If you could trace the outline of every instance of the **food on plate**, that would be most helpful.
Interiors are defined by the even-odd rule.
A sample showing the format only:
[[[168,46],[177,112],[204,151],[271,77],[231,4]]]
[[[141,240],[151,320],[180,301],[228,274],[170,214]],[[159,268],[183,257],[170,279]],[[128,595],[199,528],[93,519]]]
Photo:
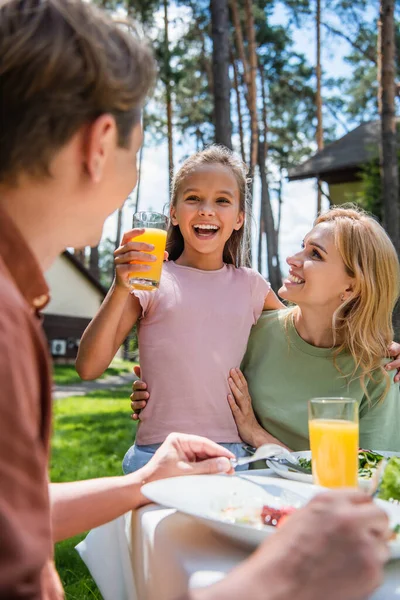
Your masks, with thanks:
[[[291,514],[297,510],[296,508],[292,507],[283,507],[279,509],[264,505],[261,512],[261,521],[263,525],[276,526],[278,527],[284,523]]]
[[[247,525],[259,529],[270,526],[278,528],[283,525],[298,508],[290,506],[284,506],[280,508],[270,507],[272,506],[264,505],[258,507],[234,506],[231,505],[221,511],[220,515],[223,521],[236,524]],[[400,542],[400,523],[394,526],[392,530],[392,535],[390,539],[393,541],[398,539]]]
[[[370,450],[360,449],[358,453],[359,466],[358,477],[365,479],[370,479],[377,466],[384,456],[376,452]],[[311,459],[303,458],[298,458],[299,465],[304,468],[309,470],[310,475],[312,471],[311,464]]]
[[[230,506],[222,510],[222,516],[224,521],[240,524],[246,524],[260,529],[266,526],[280,526],[291,514],[297,510],[295,507],[287,506],[276,508],[267,505],[263,505],[259,507]]]
[[[400,502],[400,457],[393,457],[388,458],[387,466],[384,471],[379,492],[378,497],[384,500],[392,500]],[[384,458],[380,453],[369,450],[360,449],[358,454],[359,462],[359,468],[358,475],[360,479],[367,480],[371,478],[379,463]],[[311,472],[311,460],[306,458],[299,458],[298,461],[300,466],[307,469]]]
[[[380,487],[379,496],[381,499],[388,500],[400,501],[400,457],[391,457],[388,462],[386,467],[384,471],[382,481]]]

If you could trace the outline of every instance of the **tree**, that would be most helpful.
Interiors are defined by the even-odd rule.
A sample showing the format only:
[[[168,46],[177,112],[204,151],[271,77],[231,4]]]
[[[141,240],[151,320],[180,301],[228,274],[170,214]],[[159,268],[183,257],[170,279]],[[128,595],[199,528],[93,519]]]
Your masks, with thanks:
[[[230,60],[229,51],[229,21],[228,0],[210,0],[210,7],[212,30],[212,40],[213,44],[212,57],[213,65],[214,99],[215,142],[221,144],[232,150],[232,143],[231,134],[232,130],[230,114],[230,91],[229,64]]]
[[[395,105],[395,39],[394,16],[394,0],[380,0],[380,13],[378,26],[380,45],[378,49],[378,60],[379,70],[378,74],[379,88],[379,98],[378,103],[380,108],[381,124],[381,168],[382,190],[382,204],[384,225],[398,253],[400,253],[399,193],[399,181],[397,155],[397,139]]]
[[[249,66],[248,91],[248,101],[251,123],[251,139],[250,162],[250,175],[252,178],[255,165],[257,164],[258,150],[257,96],[256,77],[257,79],[257,56],[255,34],[255,30],[252,0],[244,0],[245,15],[246,31],[248,44]]]
[[[99,246],[97,245],[95,246],[90,248],[89,266],[89,270],[90,272],[96,280],[100,280],[99,259]]]
[[[322,96],[321,92],[322,82],[321,55],[321,0],[316,0],[316,84],[316,105],[317,121],[316,138],[318,151],[322,150],[324,146],[323,119],[322,114]],[[317,180],[317,216],[321,211],[321,197],[322,199],[321,182],[319,177]]]
[[[85,252],[85,248],[75,248],[74,251],[74,256],[85,266],[86,259]]]
[[[238,126],[239,139],[240,143],[240,151],[243,161],[246,162],[246,156],[244,144],[244,133],[242,111],[242,102],[240,89],[239,84],[239,80],[237,64],[235,56],[232,47],[231,50],[231,62],[233,73],[233,83],[236,101],[237,112]]]
[[[168,161],[169,179],[170,185],[172,180],[174,170],[173,153],[173,133],[172,110],[171,74],[171,67],[169,43],[169,33],[168,10],[168,0],[163,0],[164,14],[164,61],[165,73],[164,78],[166,98],[167,126],[168,152]]]

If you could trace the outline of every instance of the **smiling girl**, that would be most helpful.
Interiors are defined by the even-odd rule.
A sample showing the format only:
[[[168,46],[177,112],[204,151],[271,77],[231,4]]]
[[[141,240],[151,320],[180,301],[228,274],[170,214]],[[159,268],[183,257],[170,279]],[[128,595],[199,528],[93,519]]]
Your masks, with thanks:
[[[170,212],[171,222],[167,243],[170,261],[164,264],[160,286],[155,292],[131,291],[128,282],[131,260],[148,262],[152,247],[131,240],[143,230],[127,232],[115,254],[116,278],[101,308],[83,335],[77,359],[77,370],[83,379],[94,379],[103,373],[132,327],[137,322],[141,366],[152,400],[141,413],[135,444],[126,454],[123,464],[124,472],[130,472],[144,465],[168,435],[174,431],[203,435],[226,446],[237,455],[244,455],[236,425],[226,400],[228,390],[227,374],[232,365],[239,365],[244,355],[251,328],[257,321],[263,310],[276,309],[283,306],[260,274],[242,266],[246,252],[245,232],[247,179],[245,166],[239,157],[223,147],[213,146],[186,160],[174,179]]]

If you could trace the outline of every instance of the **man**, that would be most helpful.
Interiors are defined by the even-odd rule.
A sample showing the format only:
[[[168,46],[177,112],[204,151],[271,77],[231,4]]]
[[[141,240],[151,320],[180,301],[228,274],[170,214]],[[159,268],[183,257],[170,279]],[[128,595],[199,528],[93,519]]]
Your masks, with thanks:
[[[50,297],[43,273],[66,246],[79,247],[98,244],[105,218],[120,206],[136,183],[136,155],[142,141],[140,111],[154,78],[155,66],[149,48],[120,29],[91,4],[80,0],[0,0],[0,447],[0,599],[37,599],[62,598],[62,591],[51,564],[52,542],[92,528],[146,502],[140,491],[143,482],[179,474],[231,472],[230,453],[204,438],[172,434],[144,469],[128,476],[52,485],[48,494],[47,470],[51,416],[51,369],[38,314]],[[193,600],[206,600],[242,597],[245,593],[252,598],[317,598],[321,586],[338,590],[338,597],[357,600],[376,587],[382,576],[382,566],[387,556],[388,523],[386,517],[362,494],[351,492],[335,496],[328,493],[291,518],[292,522],[219,585],[192,593]]]

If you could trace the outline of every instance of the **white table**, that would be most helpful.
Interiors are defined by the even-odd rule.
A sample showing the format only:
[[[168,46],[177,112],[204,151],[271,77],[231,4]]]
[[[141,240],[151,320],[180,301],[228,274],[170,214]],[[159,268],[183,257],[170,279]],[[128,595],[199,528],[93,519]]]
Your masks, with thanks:
[[[84,542],[76,548],[87,565],[105,600],[172,600],[177,598],[190,588],[202,587],[212,584],[225,576],[232,568],[249,555],[250,551],[234,544],[208,529],[205,525],[172,509],[168,509],[154,505],[149,505],[137,511],[127,514],[112,522],[91,532]],[[400,560],[392,561],[386,566],[384,584],[369,600],[400,600]],[[254,474],[267,474],[265,470]]]

